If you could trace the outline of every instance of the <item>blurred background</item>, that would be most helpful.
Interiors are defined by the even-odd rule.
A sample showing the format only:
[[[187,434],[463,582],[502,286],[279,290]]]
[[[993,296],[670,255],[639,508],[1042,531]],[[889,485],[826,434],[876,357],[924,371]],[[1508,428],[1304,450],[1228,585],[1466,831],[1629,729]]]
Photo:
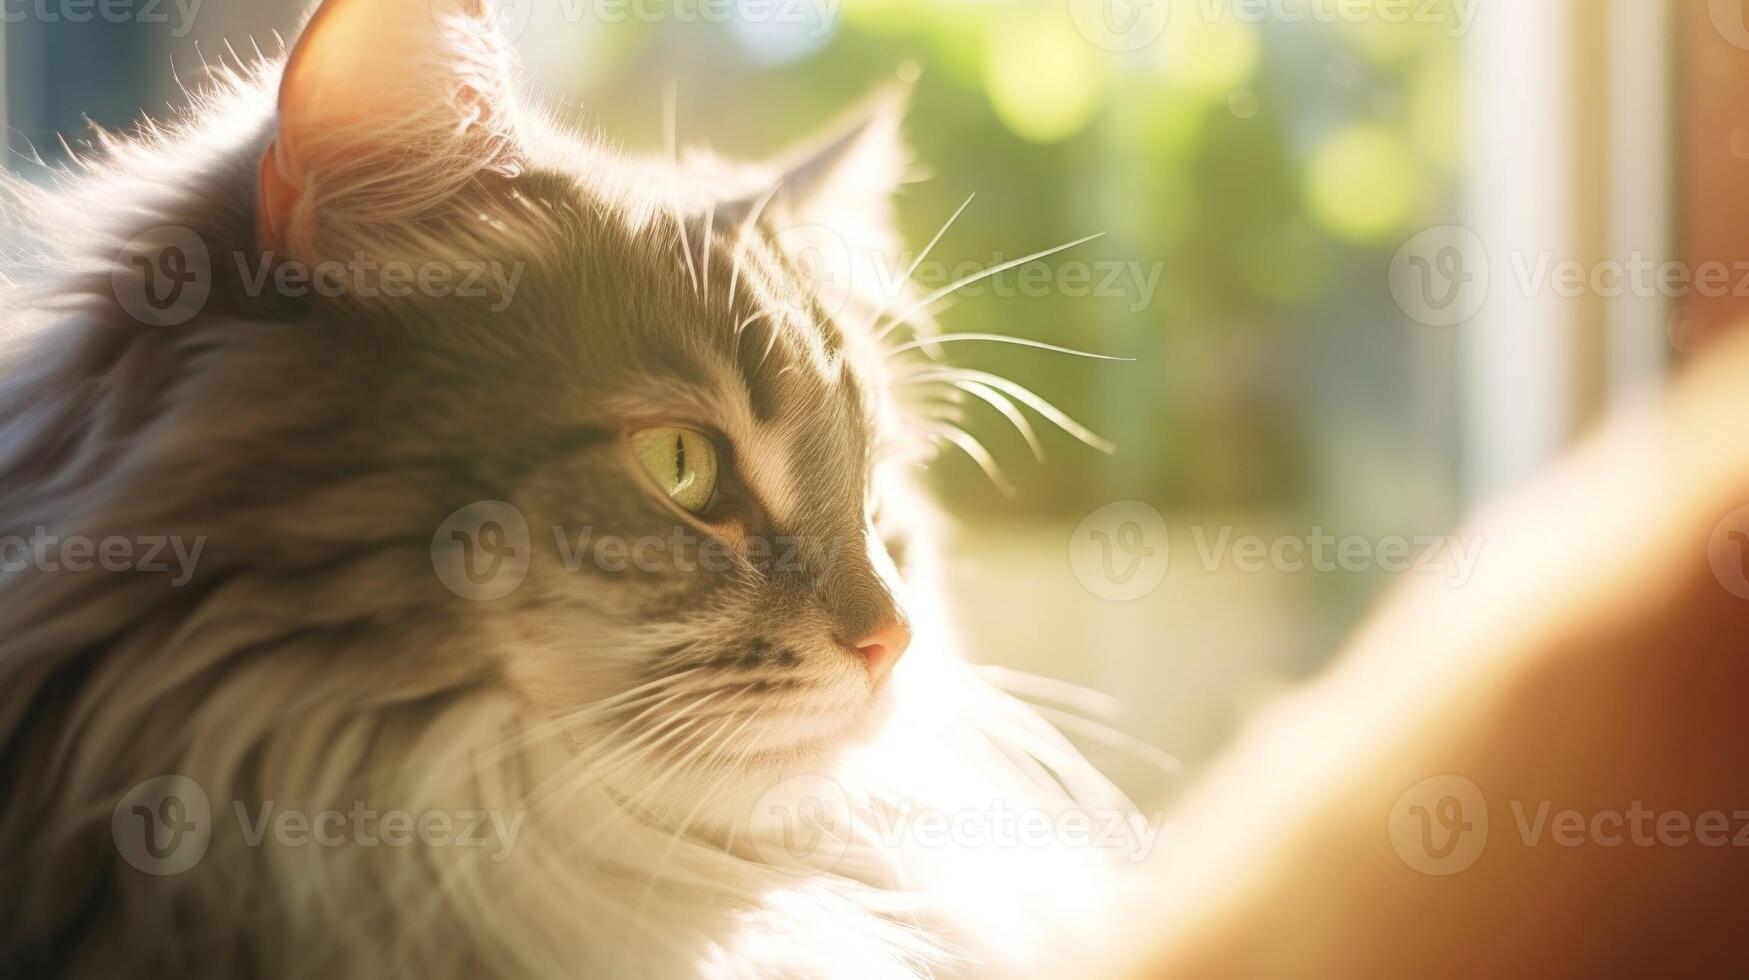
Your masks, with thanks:
[[[1102,454],[1043,431],[1046,463],[995,413],[970,406],[967,427],[989,446],[1018,492],[1006,497],[963,454],[948,453],[931,475],[962,528],[952,549],[952,587],[975,658],[1088,686],[1116,697],[1115,728],[1194,765],[1230,738],[1247,706],[1329,662],[1380,595],[1405,575],[1462,586],[1464,563],[1441,551],[1418,556],[1466,514],[1531,474],[1597,419],[1653,389],[1749,295],[1749,33],[1739,1],[1702,0],[522,0],[510,20],[534,85],[636,151],[661,152],[667,92],[673,91],[678,142],[755,158],[776,153],[896,74],[917,79],[908,133],[918,176],[897,202],[911,248],[921,248],[970,194],[977,196],[929,257],[917,278],[927,290],[969,271],[1102,231],[1103,238],[967,291],[940,317],[945,330],[988,331],[1134,358],[1131,363],[1082,360],[997,344],[954,348],[954,361],[1015,379],[1119,444]],[[87,120],[119,130],[185,102],[178,80],[192,85],[229,45],[275,51],[308,7],[304,0],[3,0],[3,120],[10,168],[37,178],[83,138]],[[1171,790],[1147,753],[1124,749],[1105,758],[1143,793]],[[1729,286],[1697,282],[1706,263],[1726,267]],[[1485,564],[1487,543],[1460,539]]]

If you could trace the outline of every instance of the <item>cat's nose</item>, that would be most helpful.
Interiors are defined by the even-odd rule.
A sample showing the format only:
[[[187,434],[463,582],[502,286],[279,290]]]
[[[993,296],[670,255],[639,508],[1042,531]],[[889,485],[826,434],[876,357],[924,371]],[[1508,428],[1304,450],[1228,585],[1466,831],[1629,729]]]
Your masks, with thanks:
[[[865,636],[854,644],[857,651],[863,658],[873,682],[878,687],[911,643],[912,635],[908,624],[901,619],[895,618],[885,625]]]

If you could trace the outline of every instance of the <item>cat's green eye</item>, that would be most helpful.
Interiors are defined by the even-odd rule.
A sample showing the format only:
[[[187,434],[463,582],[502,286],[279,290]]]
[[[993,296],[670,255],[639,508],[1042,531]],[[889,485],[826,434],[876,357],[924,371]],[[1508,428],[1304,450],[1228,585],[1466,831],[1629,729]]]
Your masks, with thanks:
[[[632,449],[639,462],[663,490],[677,505],[694,514],[703,512],[713,500],[718,483],[718,461],[714,444],[708,437],[694,430],[676,427],[655,427],[635,432],[630,438]]]

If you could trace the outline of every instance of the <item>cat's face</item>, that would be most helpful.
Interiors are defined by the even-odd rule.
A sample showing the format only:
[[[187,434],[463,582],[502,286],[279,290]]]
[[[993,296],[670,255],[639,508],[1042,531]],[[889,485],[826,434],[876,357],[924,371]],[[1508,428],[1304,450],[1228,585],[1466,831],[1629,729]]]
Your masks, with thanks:
[[[895,562],[904,528],[895,518],[912,434],[893,397],[886,364],[859,303],[835,312],[818,295],[820,286],[762,221],[746,222],[742,202],[637,206],[648,190],[613,186],[598,172],[552,181],[578,205],[566,209],[569,269],[536,274],[508,313],[541,318],[510,327],[564,340],[540,354],[567,369],[523,391],[558,405],[557,451],[535,462],[504,493],[529,526],[533,561],[525,584],[499,604],[516,639],[512,674],[542,705],[562,716],[582,707],[577,723],[594,734],[621,740],[673,735],[656,753],[718,764],[725,758],[793,757],[832,744],[866,723],[910,637],[903,582]],[[519,425],[538,410],[505,404]]]
[[[915,430],[898,401],[875,325],[881,299],[828,289],[808,270],[807,251],[865,254],[884,235],[879,222],[897,167],[890,105],[781,172],[707,180],[682,167],[624,160],[590,140],[560,134],[519,111],[508,91],[506,50],[411,1],[330,0],[302,39],[282,82],[280,123],[260,176],[261,244],[311,264],[354,256],[488,267],[492,300],[345,298],[321,312],[331,327],[399,339],[387,403],[385,440],[409,454],[442,454],[441,469],[463,477],[430,490],[438,513],[453,511],[433,545],[440,576],[476,572],[514,532],[515,588],[462,597],[450,605],[482,628],[508,682],[607,765],[751,770],[828,753],[873,723],[912,634],[898,552]],[[413,18],[412,52],[389,64],[367,61],[358,39],[378,36],[398,18]],[[470,23],[469,4],[431,4],[456,23]]]

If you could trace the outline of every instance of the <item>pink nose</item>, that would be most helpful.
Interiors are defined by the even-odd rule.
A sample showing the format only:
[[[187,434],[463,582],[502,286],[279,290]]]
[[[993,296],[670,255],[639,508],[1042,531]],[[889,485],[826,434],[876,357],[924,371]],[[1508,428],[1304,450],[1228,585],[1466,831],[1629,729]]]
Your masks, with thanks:
[[[910,645],[912,637],[909,626],[901,620],[895,620],[864,637],[855,643],[856,650],[864,659],[874,684],[878,686]]]

